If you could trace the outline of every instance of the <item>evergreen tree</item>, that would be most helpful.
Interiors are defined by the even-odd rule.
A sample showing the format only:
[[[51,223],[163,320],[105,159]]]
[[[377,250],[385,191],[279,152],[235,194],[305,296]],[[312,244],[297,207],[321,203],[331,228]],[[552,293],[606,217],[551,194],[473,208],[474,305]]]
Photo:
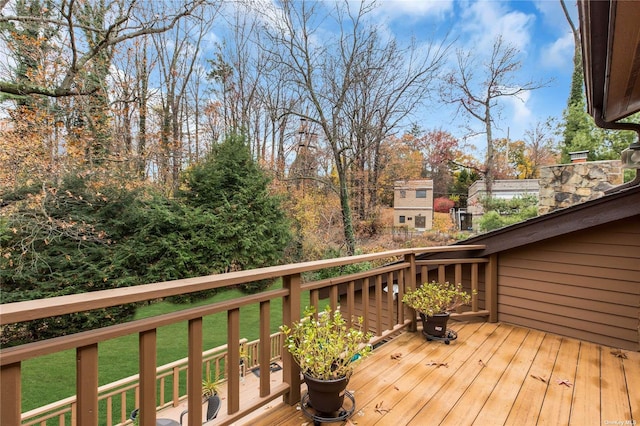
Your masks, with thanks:
[[[562,0],[560,2],[568,23],[572,31],[574,42],[573,70],[569,97],[567,102],[567,106],[563,114],[563,129],[562,131],[563,141],[561,145],[561,162],[566,163],[570,162],[569,152],[589,150],[589,160],[594,160],[597,147],[599,142],[593,135],[595,127],[593,120],[586,112],[586,101],[584,91],[584,79],[581,50],[580,35],[569,14],[564,1]]]
[[[269,193],[269,179],[252,158],[247,142],[239,135],[231,135],[223,142],[215,147],[205,159],[188,170],[185,175],[186,188],[177,193],[187,204],[214,216],[218,229],[215,244],[227,271],[249,269],[273,265],[281,262],[285,250],[290,240],[290,228],[280,204],[280,199]]]

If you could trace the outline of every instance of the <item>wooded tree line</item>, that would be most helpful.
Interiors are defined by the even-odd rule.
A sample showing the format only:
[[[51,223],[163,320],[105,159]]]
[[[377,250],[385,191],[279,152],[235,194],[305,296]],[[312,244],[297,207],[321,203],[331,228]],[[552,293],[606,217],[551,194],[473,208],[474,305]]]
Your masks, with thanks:
[[[286,206],[296,220],[300,241],[336,241],[326,230],[339,225],[346,254],[355,252],[357,233],[375,229],[379,205],[390,205],[394,180],[426,177],[435,179],[436,196],[464,196],[464,188],[455,188],[469,178],[536,177],[539,166],[555,162],[555,123],[533,123],[524,140],[495,139],[491,133],[500,115],[500,99],[540,87],[548,82],[518,81],[519,52],[499,36],[486,63],[472,52],[456,49],[452,39],[402,43],[379,30],[372,18],[377,3],[282,1],[278,7],[250,1],[179,0],[156,2],[136,0],[100,1],[0,0],[0,25],[3,51],[8,53],[0,73],[0,91],[4,112],[0,137],[1,187],[13,189],[45,181],[55,187],[70,172],[136,187],[152,184],[170,198],[179,193],[183,172],[203,160],[229,134],[241,134],[248,143],[251,155],[275,181],[274,189],[293,196]],[[443,102],[459,105],[461,117],[469,117],[469,133],[486,134],[487,157],[476,160],[465,144],[431,123],[420,123],[408,132],[402,131],[418,109]],[[445,65],[448,57],[456,57],[453,69]],[[583,139],[595,134],[592,130],[577,137]],[[320,210],[317,199],[327,200]]]

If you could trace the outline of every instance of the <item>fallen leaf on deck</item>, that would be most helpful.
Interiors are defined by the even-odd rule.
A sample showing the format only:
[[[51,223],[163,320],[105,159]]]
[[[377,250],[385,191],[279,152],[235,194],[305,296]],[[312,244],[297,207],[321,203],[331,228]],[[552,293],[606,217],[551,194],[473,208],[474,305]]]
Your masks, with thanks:
[[[395,353],[390,355],[390,358],[394,360],[397,360],[402,358],[402,353]]]
[[[449,368],[448,367],[448,363],[444,363],[434,362],[433,361],[426,364],[428,366],[436,366],[436,368],[443,367]]]
[[[620,349],[616,349],[618,350],[611,351],[611,355],[612,354],[616,357],[624,359],[628,359],[627,354],[621,350]]]
[[[482,367],[486,367],[486,364],[481,360],[479,360],[478,364],[479,362],[479,366],[480,364]]]
[[[383,403],[383,401],[379,402],[381,403],[376,404],[375,408],[375,412],[379,413],[380,414],[385,414],[391,411],[392,410],[384,408]]]
[[[535,379],[544,382],[542,383],[547,383],[547,380],[542,377],[533,375],[530,376]]]
[[[357,422],[354,422],[350,420],[347,420],[344,424],[344,426],[353,426],[357,424]]]
[[[559,380],[558,383],[559,385],[563,385],[569,387],[573,386],[572,385],[572,383],[565,379],[563,380]]]

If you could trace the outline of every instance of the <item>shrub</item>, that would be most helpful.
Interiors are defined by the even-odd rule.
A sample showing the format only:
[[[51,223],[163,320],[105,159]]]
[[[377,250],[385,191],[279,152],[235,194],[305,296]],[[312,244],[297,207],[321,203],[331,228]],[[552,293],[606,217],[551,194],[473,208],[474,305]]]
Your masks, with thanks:
[[[451,200],[448,198],[443,197],[439,197],[439,198],[434,199],[434,211],[436,212],[443,213],[447,213],[451,210],[450,209],[454,207],[455,203]]]

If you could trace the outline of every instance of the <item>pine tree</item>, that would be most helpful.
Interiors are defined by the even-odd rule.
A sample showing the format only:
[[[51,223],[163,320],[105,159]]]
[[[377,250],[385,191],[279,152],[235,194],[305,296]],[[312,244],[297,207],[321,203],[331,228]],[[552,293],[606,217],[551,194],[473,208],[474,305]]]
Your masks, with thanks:
[[[563,113],[563,120],[564,128],[562,132],[563,137],[563,141],[561,149],[561,162],[566,163],[570,162],[569,152],[585,150],[589,150],[589,160],[595,159],[595,149],[598,143],[592,135],[595,127],[593,121],[586,111],[586,102],[584,92],[584,73],[583,75],[580,35],[571,18],[566,7],[564,0],[560,2],[573,35],[574,39],[574,51],[573,64],[574,66],[569,97],[567,103],[567,107]]]
[[[205,159],[187,171],[185,180],[186,188],[180,191],[179,195],[188,204],[214,214],[219,230],[216,243],[228,270],[241,270],[273,265],[282,261],[283,253],[290,240],[289,225],[281,208],[279,198],[268,193],[270,180],[251,157],[249,147],[243,137],[238,135],[231,135],[223,142],[215,147]]]

